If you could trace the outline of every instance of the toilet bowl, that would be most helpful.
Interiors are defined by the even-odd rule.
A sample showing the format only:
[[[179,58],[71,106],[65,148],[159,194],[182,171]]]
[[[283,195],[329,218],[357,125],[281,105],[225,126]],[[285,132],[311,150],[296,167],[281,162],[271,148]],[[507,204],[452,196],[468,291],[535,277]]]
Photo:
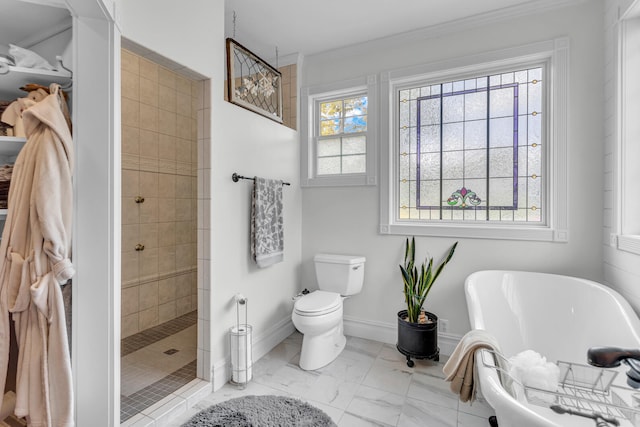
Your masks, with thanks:
[[[316,275],[320,289],[302,296],[296,299],[292,315],[292,321],[297,330],[303,334],[303,340],[299,366],[305,370],[316,370],[332,362],[344,349],[346,341],[343,331],[343,301],[346,297],[360,292],[363,283],[365,258],[357,256],[320,254],[314,257],[316,268]]]
[[[303,370],[313,370],[318,369],[332,362],[344,349],[346,342],[343,332],[343,305],[342,298],[338,293],[316,290],[300,298],[296,301],[292,315],[292,320],[295,326],[303,335],[303,341],[299,365]]]

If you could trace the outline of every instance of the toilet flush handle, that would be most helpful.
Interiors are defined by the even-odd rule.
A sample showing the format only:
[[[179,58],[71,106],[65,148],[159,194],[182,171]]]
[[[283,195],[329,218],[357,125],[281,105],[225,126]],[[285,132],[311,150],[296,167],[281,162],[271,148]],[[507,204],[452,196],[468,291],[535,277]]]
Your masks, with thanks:
[[[363,265],[356,265],[352,267],[353,270],[357,270]]]

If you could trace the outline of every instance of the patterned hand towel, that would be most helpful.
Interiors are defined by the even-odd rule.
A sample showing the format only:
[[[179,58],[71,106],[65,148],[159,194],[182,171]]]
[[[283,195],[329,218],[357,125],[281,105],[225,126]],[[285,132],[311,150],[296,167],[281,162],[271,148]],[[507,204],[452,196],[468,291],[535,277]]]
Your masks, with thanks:
[[[251,230],[251,254],[259,268],[267,267],[283,260],[283,250],[284,246],[283,233],[282,181],[255,177],[252,201]]]

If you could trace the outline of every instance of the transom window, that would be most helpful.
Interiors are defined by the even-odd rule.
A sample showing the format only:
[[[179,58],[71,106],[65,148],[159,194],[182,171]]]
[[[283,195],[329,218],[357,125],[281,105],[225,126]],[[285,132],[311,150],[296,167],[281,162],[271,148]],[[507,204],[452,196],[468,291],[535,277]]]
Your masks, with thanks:
[[[366,173],[366,167],[368,107],[368,98],[363,93],[345,98],[327,100],[318,102],[317,110],[319,115],[318,126],[316,168],[317,176],[362,173]]]
[[[398,139],[396,208],[398,220],[513,222],[541,224],[545,222],[545,146],[543,127],[545,116],[544,66],[536,66],[511,71],[456,80],[415,85],[399,89],[397,109]]]

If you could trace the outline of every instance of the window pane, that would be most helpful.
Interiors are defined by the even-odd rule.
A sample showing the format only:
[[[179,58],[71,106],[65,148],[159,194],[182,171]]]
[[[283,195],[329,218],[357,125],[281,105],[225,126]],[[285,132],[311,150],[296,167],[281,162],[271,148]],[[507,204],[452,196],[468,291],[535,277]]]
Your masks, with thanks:
[[[442,149],[444,151],[459,150],[463,148],[463,133],[464,123],[460,122],[461,123],[455,123],[445,124],[441,127],[443,128]]]
[[[424,126],[420,128],[420,152],[440,152],[440,126],[431,125],[429,126]]]
[[[444,97],[442,106],[443,112],[443,123],[458,122],[464,120],[464,96],[460,95],[450,96]]]
[[[340,168],[340,157],[326,157],[317,159],[318,164],[318,168],[317,175],[328,175],[339,174],[341,173]]]
[[[440,124],[440,98],[431,98],[433,99],[423,100],[420,103],[421,115],[420,119],[421,121],[421,125],[431,125]]]
[[[324,120],[320,122],[320,135],[322,136],[335,135],[341,133],[341,122],[340,118],[335,120]]]
[[[350,155],[342,157],[342,173],[364,173],[366,169],[366,155]]]
[[[489,197],[488,204],[491,206],[513,206],[513,198],[514,182],[512,178],[491,178],[489,181]]]
[[[463,169],[464,151],[455,151],[453,152],[444,152],[442,155],[442,163],[443,167],[442,174],[443,179],[461,178],[463,175]]]
[[[319,157],[334,156],[338,156],[341,154],[340,145],[340,139],[322,139],[318,141],[317,150],[317,154]]]
[[[348,117],[344,119],[344,133],[351,133],[362,132],[366,131],[367,127],[367,116],[355,116],[353,117]]]
[[[362,154],[366,153],[366,136],[358,136],[356,137],[347,137],[343,138],[342,155],[354,154]]]
[[[338,118],[342,116],[342,103],[341,99],[336,101],[326,102],[320,104],[320,116],[322,120],[330,119],[334,118]]]
[[[360,115],[367,115],[367,99],[366,95],[361,97],[353,98],[344,100],[344,106],[345,116],[348,117]]]
[[[436,180],[440,178],[440,153],[427,153],[420,156],[421,161],[420,168],[420,176],[421,180]]]
[[[507,88],[505,89],[494,89],[490,90],[490,117],[501,117],[512,116],[514,111],[514,88]]]
[[[474,121],[468,121],[464,123],[464,149],[480,149],[485,148],[487,144],[487,139],[486,120],[478,120]]]
[[[514,161],[513,157],[514,153],[513,148],[509,147],[510,148],[503,148],[491,149],[489,153],[489,177],[513,177],[513,171]]]
[[[514,136],[513,119],[509,117],[510,118],[499,118],[490,120],[490,146],[495,147],[514,146]]]
[[[487,154],[486,150],[470,150],[464,152],[464,159],[465,165],[464,176],[466,179],[471,178],[482,178],[486,176],[487,170]]]
[[[481,91],[483,92],[478,92],[467,94],[464,97],[465,103],[464,108],[465,120],[485,119],[487,114],[487,100],[486,91]]]

